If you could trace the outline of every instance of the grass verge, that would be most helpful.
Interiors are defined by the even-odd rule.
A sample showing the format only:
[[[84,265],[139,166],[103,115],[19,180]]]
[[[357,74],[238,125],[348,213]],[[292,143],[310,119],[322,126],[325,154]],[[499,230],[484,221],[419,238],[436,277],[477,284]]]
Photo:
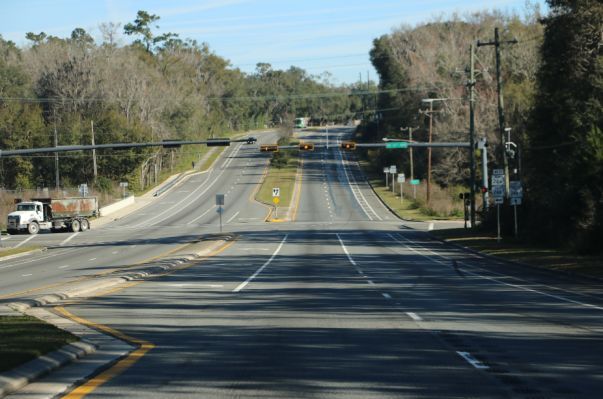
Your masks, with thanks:
[[[35,250],[43,248],[39,246],[23,246],[25,247],[13,248],[0,248],[0,258],[6,256],[8,256],[26,252]]]
[[[58,349],[66,344],[77,341],[77,337],[54,326],[29,316],[0,316],[0,372],[7,371],[24,363],[47,353]]]
[[[267,174],[258,192],[255,197],[257,201],[267,204],[273,204],[272,189],[276,187],[280,188],[280,197],[279,208],[288,208],[291,202],[299,160],[297,156],[286,159],[288,160],[280,167],[270,166]]]
[[[485,232],[468,230],[460,229],[435,230],[430,233],[439,238],[452,243],[458,244],[485,254],[495,256],[506,260],[523,263],[552,270],[576,273],[582,275],[603,278],[603,256],[587,256],[574,254],[560,249],[534,246],[515,239],[504,239],[499,243],[496,239],[496,234]]]

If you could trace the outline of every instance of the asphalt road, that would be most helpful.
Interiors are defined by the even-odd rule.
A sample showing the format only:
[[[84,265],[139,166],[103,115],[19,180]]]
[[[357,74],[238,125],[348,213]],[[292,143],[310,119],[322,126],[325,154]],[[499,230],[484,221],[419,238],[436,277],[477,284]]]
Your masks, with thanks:
[[[603,297],[600,285],[485,259],[430,238],[425,232],[409,229],[386,210],[363,180],[352,155],[340,153],[335,144],[348,133],[348,129],[332,129],[328,137],[335,148],[305,153],[302,192],[296,222],[267,224],[252,219],[266,213],[247,199],[266,160],[253,151],[239,150],[234,167],[219,177],[213,189],[228,189],[250,159],[255,171],[232,187],[246,187],[232,197],[235,202],[227,217],[239,212],[226,227],[240,236],[237,241],[222,252],[187,269],[97,299],[69,306],[69,312],[154,344],[154,348],[124,372],[98,386],[88,397],[177,398],[440,398],[597,398],[603,390]],[[202,214],[211,207],[184,186],[169,196],[173,204],[164,204],[151,215],[134,214],[102,232],[108,236],[122,230],[149,242],[143,246],[148,251],[192,234],[191,227],[215,229],[214,219],[204,220]],[[305,139],[325,140],[324,132],[301,132]],[[194,212],[183,204],[195,198]],[[92,244],[78,250],[95,252]]]

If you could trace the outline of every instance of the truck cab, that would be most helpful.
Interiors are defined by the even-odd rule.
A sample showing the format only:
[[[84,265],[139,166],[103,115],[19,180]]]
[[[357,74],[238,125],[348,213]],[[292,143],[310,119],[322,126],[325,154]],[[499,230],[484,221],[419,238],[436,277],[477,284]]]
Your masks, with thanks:
[[[39,225],[45,221],[44,212],[44,207],[42,203],[37,201],[33,201],[31,202],[21,202],[16,205],[16,210],[8,215],[7,229],[9,233],[15,233],[19,230],[29,230],[31,225],[35,231],[30,233],[35,234],[39,228]],[[34,224],[31,222],[37,222]]]

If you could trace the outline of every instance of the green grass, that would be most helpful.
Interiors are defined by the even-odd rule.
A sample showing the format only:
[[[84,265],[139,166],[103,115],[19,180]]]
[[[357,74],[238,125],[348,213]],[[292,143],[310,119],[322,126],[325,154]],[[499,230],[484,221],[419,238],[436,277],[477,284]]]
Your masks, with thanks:
[[[505,238],[499,243],[496,239],[496,234],[485,232],[460,229],[433,230],[431,234],[441,239],[454,243],[494,256],[507,260],[524,263],[552,270],[566,271],[588,276],[603,277],[603,256],[586,256],[574,254],[561,249],[540,247],[510,238]]]
[[[0,316],[0,372],[9,370],[37,357],[60,348],[66,344],[77,341],[78,338],[69,333],[29,316]]]
[[[420,207],[412,198],[408,198],[405,192],[405,197],[403,201],[400,200],[399,191],[397,191],[397,195],[391,192],[391,188],[387,188],[382,185],[378,185],[382,182],[375,179],[370,181],[370,182],[373,187],[375,192],[397,215],[403,219],[408,220],[421,221],[434,220],[434,216],[426,214],[423,208]],[[397,183],[396,185],[397,190],[399,190],[399,186]]]
[[[8,256],[26,252],[31,251],[42,248],[43,247],[37,246],[23,246],[25,247],[13,248],[0,248],[0,257]]]
[[[280,187],[280,200],[279,207],[289,207],[292,199],[292,195],[299,161],[297,157],[288,158],[286,165],[282,168],[270,167],[261,187],[256,195],[256,200],[268,204],[273,204],[272,188],[276,187]]]

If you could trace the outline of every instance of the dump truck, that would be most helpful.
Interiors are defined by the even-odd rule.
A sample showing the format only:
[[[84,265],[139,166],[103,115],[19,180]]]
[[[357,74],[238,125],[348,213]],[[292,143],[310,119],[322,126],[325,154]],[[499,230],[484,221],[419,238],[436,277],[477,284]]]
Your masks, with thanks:
[[[16,210],[8,215],[7,230],[8,234],[15,234],[21,232],[27,232],[30,234],[36,234],[41,230],[50,230],[51,232],[66,231],[64,230],[75,232],[88,230],[90,227],[89,217],[99,216],[97,197],[72,197],[70,198],[57,199],[47,198],[33,198],[29,201],[15,200],[16,206]]]

